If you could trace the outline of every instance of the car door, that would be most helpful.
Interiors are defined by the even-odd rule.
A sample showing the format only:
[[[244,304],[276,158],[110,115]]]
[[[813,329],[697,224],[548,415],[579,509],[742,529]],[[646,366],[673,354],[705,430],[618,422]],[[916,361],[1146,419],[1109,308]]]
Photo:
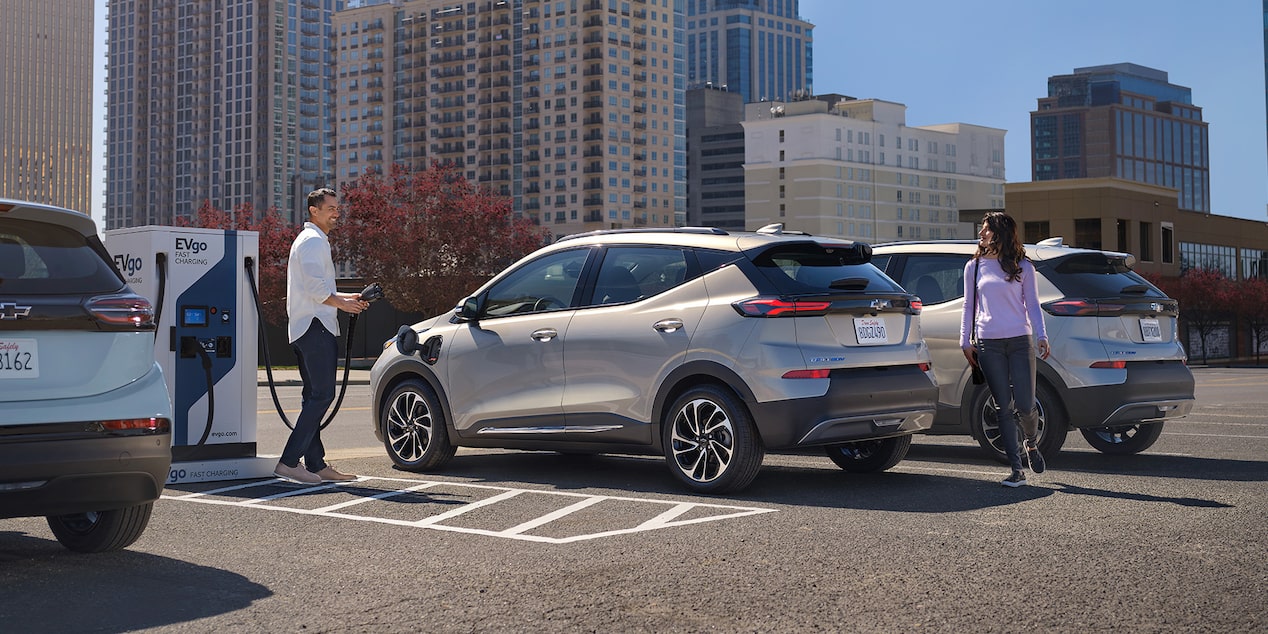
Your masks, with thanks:
[[[961,382],[968,365],[959,346],[959,334],[964,303],[964,267],[969,258],[968,254],[908,254],[887,263],[890,268],[887,272],[897,280],[905,289],[921,298],[923,307],[920,317],[922,333],[930,352],[934,372],[939,391],[939,402],[959,407]],[[894,270],[901,261],[901,269],[896,276]]]
[[[691,252],[678,248],[640,245],[609,247],[603,255],[592,291],[569,325],[564,348],[564,364],[567,377],[563,404],[569,441],[651,444],[654,425],[649,425],[657,385],[684,359],[692,336],[701,319],[708,299]]]
[[[447,354],[447,389],[454,426],[460,435],[469,437],[550,436],[564,433],[562,406],[564,384],[564,336],[574,315],[581,272],[591,251],[587,247],[550,253],[511,270],[478,296],[479,318],[456,327]]]

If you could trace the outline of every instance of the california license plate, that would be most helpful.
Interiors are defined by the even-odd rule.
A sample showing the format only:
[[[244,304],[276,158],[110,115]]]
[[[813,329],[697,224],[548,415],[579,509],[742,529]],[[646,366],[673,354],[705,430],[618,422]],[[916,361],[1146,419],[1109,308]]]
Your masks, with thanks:
[[[1159,320],[1155,318],[1141,318],[1140,325],[1142,336],[1144,342],[1162,342],[1162,334]]]
[[[861,345],[881,345],[888,343],[888,336],[884,320],[879,318],[855,318],[854,323],[857,342]]]
[[[0,339],[0,379],[31,379],[39,377],[38,349],[36,339]]]

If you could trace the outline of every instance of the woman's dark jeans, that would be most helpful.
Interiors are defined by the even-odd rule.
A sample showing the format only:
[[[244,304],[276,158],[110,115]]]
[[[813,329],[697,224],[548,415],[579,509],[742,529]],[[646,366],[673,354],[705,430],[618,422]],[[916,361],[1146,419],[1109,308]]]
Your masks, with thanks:
[[[308,471],[317,472],[326,467],[324,447],[320,437],[320,427],[326,413],[336,396],[335,392],[338,357],[338,347],[335,335],[314,318],[308,330],[292,344],[302,381],[302,408],[282,453],[280,461],[287,466],[296,467],[302,455]]]
[[[1026,439],[1034,440],[1038,431],[1038,415],[1035,392],[1036,388],[1036,359],[1031,335],[1002,339],[982,339],[977,342],[979,362],[989,388],[996,402],[996,418],[1006,454],[1013,470],[1021,471],[1023,467],[1018,445],[1018,425],[1023,429]]]

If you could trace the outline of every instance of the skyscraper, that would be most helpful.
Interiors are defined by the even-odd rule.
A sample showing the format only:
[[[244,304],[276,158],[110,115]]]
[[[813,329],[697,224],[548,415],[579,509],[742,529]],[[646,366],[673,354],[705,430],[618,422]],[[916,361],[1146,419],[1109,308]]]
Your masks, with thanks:
[[[389,4],[368,5],[335,14],[338,43],[337,179],[348,183],[368,170],[383,170],[395,161],[420,171],[435,161],[459,165],[467,179],[513,200],[514,210],[560,235],[601,228],[681,225],[685,217],[685,150],[681,31],[674,26],[681,17],[681,0],[486,0],[457,4],[444,0],[403,0]]]
[[[1039,181],[1072,178],[1114,177],[1179,189],[1179,209],[1210,213],[1209,137],[1201,109],[1192,104],[1191,89],[1169,83],[1166,72],[1128,63],[1074,69],[1074,74],[1048,77],[1048,97],[1038,99],[1038,109],[1031,113],[1032,180]]]
[[[686,0],[687,84],[692,87],[722,86],[743,96],[745,102],[793,98],[799,92],[809,94],[812,87],[812,24],[799,18],[797,0]]]
[[[214,3],[171,0],[108,0],[106,228],[173,223],[176,218],[191,217],[205,200],[226,211],[247,202],[259,209],[276,206],[284,217],[301,220],[305,195],[314,188],[333,184],[334,41],[330,16],[343,7],[343,0],[222,0]]]
[[[0,197],[32,201],[64,207],[87,214],[91,212],[91,142],[92,130],[93,0],[71,0],[52,2],[37,0],[0,0],[0,99]]]

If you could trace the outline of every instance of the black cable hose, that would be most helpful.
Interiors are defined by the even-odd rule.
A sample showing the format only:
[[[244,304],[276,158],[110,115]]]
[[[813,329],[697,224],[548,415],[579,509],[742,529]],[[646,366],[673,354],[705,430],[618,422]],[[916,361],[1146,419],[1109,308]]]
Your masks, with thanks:
[[[268,346],[265,334],[264,321],[256,284],[254,278],[254,263],[252,258],[248,257],[243,260],[247,273],[247,277],[257,311],[259,344],[263,354],[270,392],[277,413],[287,427],[293,430],[294,425],[285,414],[276,392]],[[352,313],[349,320],[349,330],[346,341],[344,369],[340,392],[332,410],[325,421],[320,425],[319,429],[325,429],[333,420],[343,400],[349,380],[350,362],[353,335],[358,315]]]
[[[214,383],[212,369],[212,362],[211,358],[201,344],[195,339],[193,344],[202,360],[202,366],[205,373],[207,384],[208,405],[206,426],[200,439],[196,445],[203,446],[209,437],[214,417]]]
[[[156,252],[155,257],[157,272],[158,293],[154,319],[155,327],[155,341],[157,342],[161,328],[160,324],[165,294],[166,276],[166,254],[162,252]]]

